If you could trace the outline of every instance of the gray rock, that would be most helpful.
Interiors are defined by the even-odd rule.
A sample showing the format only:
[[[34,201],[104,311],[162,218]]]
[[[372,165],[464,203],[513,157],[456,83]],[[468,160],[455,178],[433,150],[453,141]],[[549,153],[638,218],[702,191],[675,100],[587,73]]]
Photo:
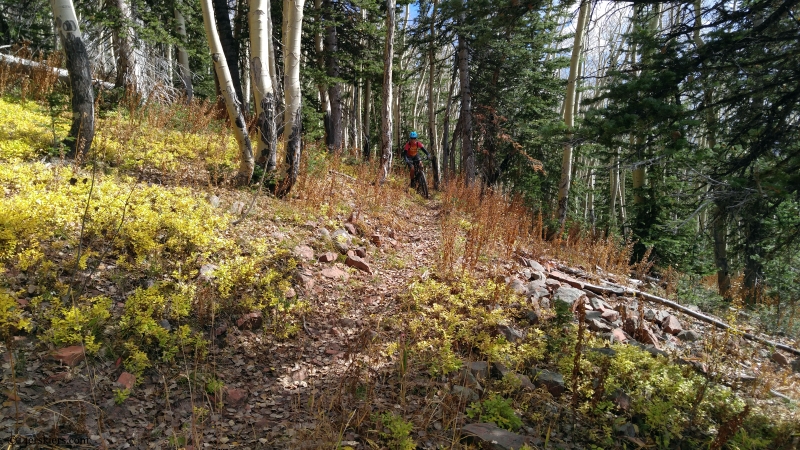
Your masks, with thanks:
[[[590,351],[594,352],[599,353],[608,357],[615,357],[617,352],[613,349],[608,347],[601,347],[599,348],[591,348]]]
[[[484,391],[480,383],[468,368],[464,367],[455,375],[455,379],[458,384],[466,386],[471,388],[479,392]]]
[[[540,280],[536,280],[531,282],[526,285],[529,297],[532,300],[537,300],[544,297],[549,297],[550,293],[544,283]]]
[[[603,319],[613,323],[614,322],[618,320],[620,316],[619,312],[615,311],[611,309],[606,309],[601,312],[601,316]]]
[[[567,307],[571,308],[575,302],[586,296],[583,290],[565,286],[561,286],[555,291],[554,296],[554,302],[558,303],[559,302],[566,305]]]
[[[552,289],[557,289],[562,285],[559,281],[549,278],[545,280],[545,282],[546,286],[550,287]]]
[[[237,201],[232,204],[230,208],[229,212],[234,215],[241,215],[243,212],[245,208],[245,204],[243,202]]]
[[[500,362],[492,362],[492,375],[498,378],[502,378],[508,374],[514,372],[504,364]]]
[[[702,310],[696,305],[685,305],[686,308],[690,310],[698,313],[702,313]]]
[[[507,325],[501,324],[497,326],[498,332],[504,336],[506,340],[512,343],[515,343],[522,340],[524,337],[523,333]]]
[[[553,397],[558,397],[565,392],[565,388],[563,376],[561,374],[547,370],[535,371],[533,383],[538,387],[544,386]]]
[[[319,231],[319,237],[325,240],[331,239],[331,233],[325,228],[321,228]]]
[[[502,429],[491,423],[475,423],[466,425],[462,429],[463,436],[468,440],[484,449],[499,450],[517,450],[526,445],[526,441],[524,437],[518,434]]]
[[[543,297],[538,300],[539,302],[540,307],[544,309],[550,309],[552,305],[550,299],[546,297]]]
[[[486,379],[489,375],[489,364],[484,361],[477,361],[473,362],[468,362],[464,365],[477,380],[482,380]]]
[[[601,299],[596,297],[592,298],[591,298],[590,302],[592,306],[593,309],[598,311],[611,310],[611,306]]]
[[[346,230],[342,229],[337,229],[331,234],[331,238],[336,249],[342,254],[346,254],[349,249],[352,242],[352,237]]]
[[[517,294],[524,296],[528,294],[528,289],[525,284],[521,280],[514,278],[509,283],[509,288]]]
[[[546,279],[545,274],[541,271],[533,271],[530,276],[529,279],[535,281],[542,281]]]
[[[796,358],[798,359],[793,360],[790,364],[791,367],[795,373],[800,373],[800,358]]]
[[[678,339],[683,341],[694,342],[699,340],[703,337],[699,333],[693,330],[684,330],[677,334]]]
[[[162,319],[159,323],[161,327],[167,330],[167,331],[171,331],[172,329],[172,327],[170,323],[167,319]]]
[[[314,250],[307,245],[297,245],[293,250],[294,255],[302,259],[307,260],[314,260]]]
[[[467,387],[458,385],[454,385],[452,388],[452,394],[457,397],[466,404],[479,401],[479,395],[473,390]]]
[[[525,319],[532,325],[536,325],[540,323],[540,319],[539,315],[536,311],[532,310],[528,310],[525,314]]]
[[[218,266],[211,264],[205,264],[201,266],[199,274],[199,278],[203,280],[209,281],[214,278],[214,273]]]
[[[629,422],[619,425],[615,426],[615,430],[618,434],[629,437],[636,437],[637,432],[638,430],[636,426]]]
[[[656,321],[656,314],[655,310],[648,308],[645,311],[644,316],[645,320],[652,321]]]
[[[531,269],[530,269],[526,267],[521,270],[520,270],[519,274],[521,275],[523,280],[525,280],[529,281],[531,278],[532,273]]]
[[[528,260],[528,266],[535,271],[540,272],[546,272],[545,268],[538,262],[534,260]]]
[[[210,204],[213,208],[218,208],[220,204],[220,199],[216,195],[212,195],[210,196],[209,196],[208,200]]]
[[[602,313],[599,311],[586,311],[585,316],[585,320],[600,320],[602,317]]]
[[[610,332],[613,330],[613,326],[609,323],[602,319],[593,319],[587,321],[588,328],[593,331],[598,332]]]

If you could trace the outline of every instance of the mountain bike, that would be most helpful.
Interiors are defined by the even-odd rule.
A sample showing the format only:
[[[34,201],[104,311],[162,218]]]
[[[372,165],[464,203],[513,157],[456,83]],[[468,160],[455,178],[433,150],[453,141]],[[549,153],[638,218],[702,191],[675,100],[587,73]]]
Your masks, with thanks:
[[[415,188],[419,195],[427,199],[429,198],[429,194],[427,180],[425,175],[424,166],[421,158],[415,158],[413,161],[413,165],[412,169],[414,172],[414,177],[412,181],[412,188]]]

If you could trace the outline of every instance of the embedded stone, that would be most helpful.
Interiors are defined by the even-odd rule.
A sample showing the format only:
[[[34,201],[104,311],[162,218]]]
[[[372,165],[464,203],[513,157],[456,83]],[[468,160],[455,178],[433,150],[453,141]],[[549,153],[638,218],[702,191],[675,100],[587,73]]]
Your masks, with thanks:
[[[483,361],[466,362],[465,366],[470,372],[478,380],[482,380],[489,376],[489,366],[487,362]]]
[[[344,263],[348,266],[352,267],[370,274],[372,273],[370,266],[361,258],[357,256],[353,255],[354,256],[348,256]]]
[[[615,311],[611,309],[604,309],[601,314],[601,318],[609,322],[614,322],[618,320],[620,315],[619,312]]]
[[[357,235],[357,231],[355,226],[351,223],[346,223],[345,222],[344,227],[349,234],[353,236]]]
[[[624,332],[621,328],[616,328],[611,331],[612,342],[615,341],[622,343],[625,343],[628,339]]]
[[[462,429],[462,434],[464,438],[472,443],[480,446],[480,448],[495,450],[517,450],[526,445],[525,437],[498,427],[491,423],[475,423],[466,425]]]
[[[770,359],[778,364],[782,366],[788,366],[789,362],[787,358],[782,354],[776,351],[771,355]]]
[[[320,272],[324,277],[332,279],[348,279],[348,274],[344,271],[336,267],[327,267]]]
[[[536,371],[533,382],[538,387],[544,386],[547,391],[554,397],[558,397],[565,392],[565,388],[563,376],[561,374],[547,370]]]
[[[508,342],[514,343],[519,341],[523,339],[523,333],[507,325],[501,324],[497,326],[498,332],[504,336]]]
[[[241,406],[246,400],[247,396],[247,392],[241,389],[231,388],[227,388],[225,391],[225,403],[229,406],[234,407]]]
[[[579,289],[565,286],[561,286],[555,291],[553,299],[555,303],[561,303],[565,305],[570,308],[579,300],[585,297],[585,292]]]
[[[469,388],[464,386],[454,385],[451,391],[453,395],[457,397],[466,404],[479,401],[479,395],[473,390]]]
[[[675,335],[679,334],[683,330],[681,325],[678,319],[674,315],[669,315],[661,322],[662,328],[664,331],[670,334]]]
[[[592,319],[587,321],[588,326],[590,330],[597,332],[611,332],[614,328],[610,324],[605,321],[601,319]]]
[[[306,245],[298,245],[293,249],[293,253],[298,257],[305,260],[314,260],[314,252],[312,248]]]
[[[239,329],[246,330],[258,329],[262,326],[263,322],[262,311],[255,311],[250,313],[245,314],[237,320],[237,326]]]
[[[335,253],[331,252],[326,252],[319,256],[318,260],[319,262],[328,263],[335,261],[337,259],[337,255]]]
[[[136,378],[134,375],[128,372],[123,372],[118,378],[117,382],[129,390],[133,388],[135,384]]]
[[[85,359],[85,351],[84,346],[78,345],[58,349],[52,354],[52,358],[66,365],[73,366]]]
[[[677,334],[677,338],[683,341],[694,342],[699,340],[703,337],[699,333],[693,330],[685,330]]]

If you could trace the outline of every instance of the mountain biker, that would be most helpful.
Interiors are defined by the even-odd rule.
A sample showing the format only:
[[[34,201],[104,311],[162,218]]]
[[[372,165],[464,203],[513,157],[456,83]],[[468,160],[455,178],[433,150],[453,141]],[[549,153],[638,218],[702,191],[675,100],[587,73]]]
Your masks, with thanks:
[[[411,185],[413,188],[415,177],[414,162],[420,161],[418,153],[421,150],[429,159],[430,156],[422,143],[417,139],[418,137],[417,132],[413,131],[409,135],[409,139],[405,145],[404,144],[402,155],[410,170],[410,175]]]

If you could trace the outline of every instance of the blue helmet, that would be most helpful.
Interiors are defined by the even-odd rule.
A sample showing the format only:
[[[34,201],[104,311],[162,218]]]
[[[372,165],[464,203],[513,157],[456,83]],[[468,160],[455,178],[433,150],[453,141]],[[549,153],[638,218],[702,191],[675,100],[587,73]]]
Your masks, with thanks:
[[[415,131],[411,131],[413,132],[410,132],[409,137],[410,138],[416,139],[418,136],[416,132]]]

